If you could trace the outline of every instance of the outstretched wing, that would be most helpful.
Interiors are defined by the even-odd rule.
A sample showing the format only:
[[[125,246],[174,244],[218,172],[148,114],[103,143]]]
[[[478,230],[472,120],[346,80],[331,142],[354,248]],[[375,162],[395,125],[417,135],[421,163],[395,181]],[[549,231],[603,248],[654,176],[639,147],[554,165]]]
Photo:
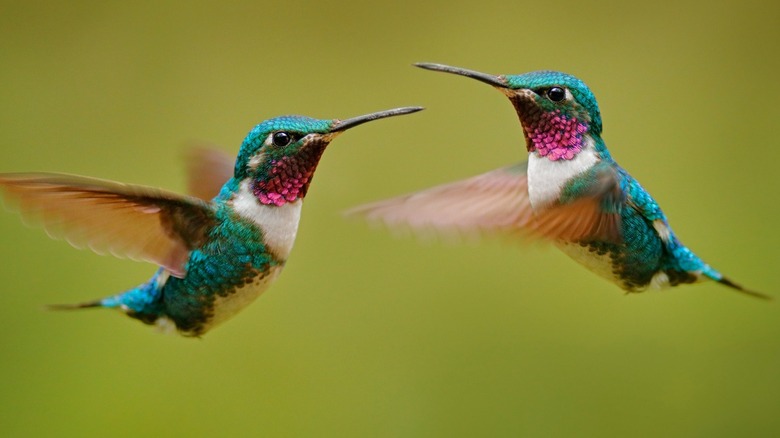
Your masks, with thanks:
[[[43,226],[51,237],[65,239],[75,247],[91,249],[100,254],[109,253],[119,257],[152,262],[164,267],[177,276],[183,276],[185,263],[191,250],[200,246],[215,223],[214,212],[210,205],[196,198],[177,195],[157,189],[69,175],[42,173],[0,174],[0,191],[11,206],[16,208],[25,219]]]
[[[457,182],[437,186],[419,192],[359,206],[348,211],[347,215],[360,215],[369,220],[378,220],[391,227],[407,226],[413,229],[430,229],[444,231],[469,232],[476,231],[509,231],[529,222],[533,216],[527,193],[526,163],[499,169]]]
[[[196,197],[207,201],[212,199],[218,195],[222,187],[228,180],[232,178],[234,171],[235,157],[215,148],[202,146],[197,146],[189,149],[186,155],[188,187],[188,193]]]
[[[549,208],[536,213],[540,227],[551,231],[543,234],[571,241],[596,241],[616,243],[622,243],[621,221],[623,209],[626,205],[626,198],[621,187],[622,177],[613,163],[601,161],[584,172],[569,180],[561,189],[558,200]]]
[[[541,211],[533,211],[528,194],[527,163],[517,165],[503,168],[457,182],[437,186],[420,192],[360,206],[348,211],[348,215],[361,215],[369,220],[380,221],[391,227],[409,227],[413,229],[461,233],[487,232],[573,241],[619,235],[619,215],[603,212],[600,206],[600,193],[584,193],[579,197],[568,202],[553,205]]]

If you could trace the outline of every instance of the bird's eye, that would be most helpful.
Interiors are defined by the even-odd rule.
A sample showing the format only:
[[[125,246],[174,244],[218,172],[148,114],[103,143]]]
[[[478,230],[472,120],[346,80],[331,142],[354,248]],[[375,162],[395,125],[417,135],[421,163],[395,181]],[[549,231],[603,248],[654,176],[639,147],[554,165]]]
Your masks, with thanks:
[[[275,146],[280,147],[284,147],[290,144],[293,140],[293,135],[283,131],[275,132],[272,136],[272,142]]]
[[[547,97],[554,102],[560,102],[565,99],[566,93],[564,89],[560,87],[550,87],[546,92]]]

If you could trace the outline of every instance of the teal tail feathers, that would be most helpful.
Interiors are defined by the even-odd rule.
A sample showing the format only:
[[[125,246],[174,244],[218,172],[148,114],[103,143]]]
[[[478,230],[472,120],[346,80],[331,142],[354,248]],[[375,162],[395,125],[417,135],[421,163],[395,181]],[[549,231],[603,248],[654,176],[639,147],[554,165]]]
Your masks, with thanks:
[[[49,305],[45,308],[52,310],[71,310],[100,307],[109,308],[122,308],[125,312],[140,313],[148,313],[160,296],[160,278],[164,271],[161,267],[150,280],[139,286],[111,296],[84,302],[72,304],[59,304]]]

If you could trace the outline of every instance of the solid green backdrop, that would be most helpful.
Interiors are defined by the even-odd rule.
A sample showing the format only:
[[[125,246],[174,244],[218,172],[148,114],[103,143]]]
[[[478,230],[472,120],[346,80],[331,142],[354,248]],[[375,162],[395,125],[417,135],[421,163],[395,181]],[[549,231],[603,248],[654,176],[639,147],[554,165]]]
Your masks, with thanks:
[[[0,433],[4,436],[231,436],[765,436],[780,433],[780,308],[711,283],[628,296],[550,247],[502,242],[426,243],[342,218],[341,212],[354,205],[472,175],[525,159],[521,129],[506,98],[482,83],[410,67],[414,61],[440,62],[496,74],[555,68],[581,77],[597,95],[604,120],[604,137],[613,154],[661,203],[680,238],[711,265],[745,286],[780,297],[776,274],[780,236],[777,230],[780,96],[777,84],[780,14],[776,2],[501,2],[475,2],[180,2],[0,3],[0,171],[60,171],[184,191],[182,152],[190,142],[213,142],[232,154],[255,122],[291,112],[321,118],[343,118],[397,106],[424,105],[423,113],[374,123],[345,134],[325,153],[306,201],[296,246],[281,279],[252,306],[199,341],[162,335],[113,311],[46,312],[44,304],[76,302],[113,294],[147,279],[155,267],[76,250],[22,224],[14,214],[0,214]]]

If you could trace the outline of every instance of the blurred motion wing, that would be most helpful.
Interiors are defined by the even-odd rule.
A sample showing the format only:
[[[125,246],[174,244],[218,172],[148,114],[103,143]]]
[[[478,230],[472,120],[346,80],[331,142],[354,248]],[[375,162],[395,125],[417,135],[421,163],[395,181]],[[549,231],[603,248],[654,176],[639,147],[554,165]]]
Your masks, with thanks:
[[[207,201],[212,199],[218,195],[222,187],[228,180],[232,178],[234,172],[235,158],[220,150],[215,148],[202,146],[194,146],[186,152],[188,194]]]
[[[390,227],[407,227],[420,230],[428,229],[441,232],[506,232],[525,226],[534,219],[528,196],[526,171],[527,163],[499,169],[457,182],[437,186],[420,192],[376,202],[357,207],[347,212],[348,215],[360,215],[371,221],[380,221]]]
[[[621,222],[622,209],[626,206],[626,200],[620,185],[620,176],[615,166],[607,162],[600,162],[575,178],[568,181],[561,190],[560,199],[550,207],[537,212],[533,227],[536,233],[546,237],[568,241],[595,241],[617,243],[622,243]]]
[[[371,221],[378,221],[392,228],[408,227],[414,230],[431,231],[447,234],[468,233],[488,233],[507,234],[517,237],[532,237],[572,241],[607,238],[612,239],[619,234],[619,215],[603,212],[601,208],[601,190],[588,192],[566,204],[556,204],[539,212],[533,211],[528,194],[527,162],[499,169],[457,182],[437,186],[420,192],[359,206],[347,212],[348,215],[360,215]]]
[[[15,207],[26,220],[42,225],[51,237],[64,239],[77,248],[89,248],[100,254],[109,253],[118,257],[147,261],[163,266],[177,276],[184,276],[184,266],[191,250],[201,245],[215,222],[212,206],[198,199],[178,195],[157,189],[69,175],[41,173],[0,174],[0,191],[10,206]]]

